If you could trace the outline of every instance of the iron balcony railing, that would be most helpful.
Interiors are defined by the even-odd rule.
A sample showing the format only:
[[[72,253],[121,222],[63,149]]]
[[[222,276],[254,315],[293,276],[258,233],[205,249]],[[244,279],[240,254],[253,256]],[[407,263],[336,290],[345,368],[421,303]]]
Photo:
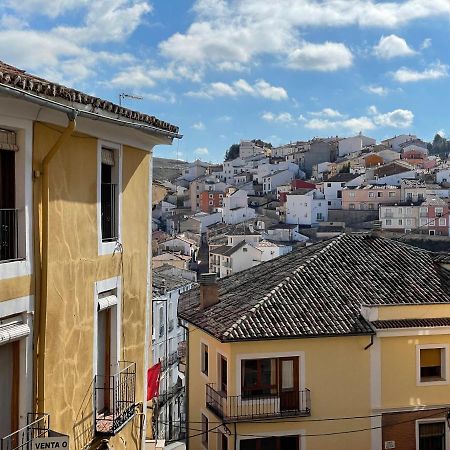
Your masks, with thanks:
[[[96,435],[114,435],[124,427],[133,417],[135,413],[136,377],[136,362],[119,361],[118,365],[119,371],[115,374],[110,376],[96,375],[94,381],[95,428]]]
[[[0,209],[0,262],[3,262],[18,259],[18,209]]]
[[[44,413],[35,414],[30,412],[27,416],[27,425],[24,427],[6,436],[0,438],[0,450],[32,450],[32,443],[33,439],[41,437],[48,437],[49,431],[49,415]]]
[[[102,241],[113,241],[118,238],[117,215],[117,185],[110,183],[102,183],[101,188],[101,214],[102,236]]]
[[[247,421],[258,419],[266,419],[283,417],[304,416],[309,416],[311,413],[310,391],[307,389],[267,396],[227,396],[227,394],[216,390],[211,383],[206,386],[206,402],[207,408],[213,412],[221,419],[225,422]]]

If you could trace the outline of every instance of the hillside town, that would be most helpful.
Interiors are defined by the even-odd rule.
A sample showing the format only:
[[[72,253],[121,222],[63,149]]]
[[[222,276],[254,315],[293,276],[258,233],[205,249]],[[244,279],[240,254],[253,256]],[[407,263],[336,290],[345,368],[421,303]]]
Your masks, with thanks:
[[[198,147],[188,162],[178,158],[178,144],[186,137],[161,106],[162,96],[152,96],[154,112],[128,107],[126,102],[144,98],[121,91],[118,102],[94,94],[107,82],[82,89],[67,87],[53,70],[35,74],[0,59],[0,450],[450,450],[450,140],[433,128],[433,141],[406,125],[393,126],[399,134],[371,137],[377,117],[363,134],[343,125],[333,136],[303,137],[284,116],[293,140],[279,145],[235,133],[236,144],[220,146],[225,158],[207,163],[209,149]],[[214,98],[213,85],[203,84],[199,92],[188,91],[184,96],[216,102],[218,96],[260,95],[266,101],[284,100],[284,90],[259,79],[251,86],[242,79],[231,85],[215,83],[222,93]],[[153,88],[160,77],[179,81],[189,73],[189,83],[201,83],[178,59],[166,70],[135,67],[125,76],[109,80],[110,87],[137,81],[140,87]],[[225,16],[225,2],[197,2],[191,12],[206,21],[216,7],[217,23]],[[132,56],[101,52],[98,59],[128,64]],[[66,60],[64,68],[79,76],[85,72]],[[204,123],[196,122],[185,132],[204,131]],[[155,148],[163,148],[169,158],[155,157]],[[60,26],[59,37],[73,33],[73,29]],[[114,28],[114,15],[105,14],[109,27]],[[338,111],[328,109],[328,116],[344,118]],[[161,89],[171,106],[178,101]],[[12,17],[0,16],[2,26],[7,26]],[[80,41],[93,38],[82,29]],[[211,28],[202,22],[190,30]],[[87,60],[95,59],[89,52],[79,52]],[[216,123],[229,123],[230,119],[222,115]],[[176,33],[173,46],[184,40]],[[133,3],[133,15],[143,4]],[[228,60],[219,70],[230,70]],[[420,51],[432,45],[423,41]],[[168,55],[172,46],[161,46]]]

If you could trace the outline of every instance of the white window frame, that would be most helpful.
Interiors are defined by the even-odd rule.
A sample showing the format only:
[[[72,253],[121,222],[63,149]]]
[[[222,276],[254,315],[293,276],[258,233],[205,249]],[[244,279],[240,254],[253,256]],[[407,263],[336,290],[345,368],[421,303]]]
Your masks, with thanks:
[[[32,244],[33,228],[32,217],[33,219],[32,184],[32,157],[33,135],[33,123],[32,121],[0,115],[0,126],[9,130],[15,131],[19,150],[16,154],[16,202],[21,198],[16,206],[19,210],[19,237],[25,240],[21,246],[19,242],[19,252],[23,254],[21,259],[9,262],[0,262],[0,280],[31,275],[33,271],[33,249]],[[20,215],[21,210],[24,216],[21,221]]]
[[[446,226],[446,219],[444,218],[439,218],[439,226]]]
[[[31,295],[0,302],[0,318],[11,316],[21,315],[23,322],[28,325],[30,329],[30,333],[27,337],[20,339],[19,347],[20,351],[19,359],[20,361],[19,400],[19,429],[27,425],[27,414],[33,410],[33,331],[34,295]]]
[[[92,380],[97,374],[97,349],[98,327],[98,304],[99,294],[108,291],[115,290],[117,297],[117,304],[111,308],[113,312],[111,319],[111,337],[113,337],[113,333],[115,333],[114,339],[112,339],[111,362],[115,361],[120,362],[122,327],[122,281],[120,277],[114,277],[107,279],[98,281],[94,283],[93,303],[94,308],[93,315],[94,320],[93,335],[93,346],[92,350],[93,362],[93,373]],[[113,369],[111,373],[115,373]]]
[[[103,140],[98,140],[97,143],[97,223],[98,245],[98,255],[106,255],[113,254],[118,242],[122,242],[122,222],[121,218],[122,214],[122,171],[123,149],[121,144],[111,142]],[[107,148],[114,151],[114,156],[117,157],[118,170],[117,183],[118,197],[117,220],[117,229],[118,237],[117,241],[107,242],[102,242],[101,210],[101,177],[102,155],[102,148]]]
[[[424,344],[420,345],[416,345],[416,386],[428,386],[449,385],[449,370],[448,366],[449,362],[449,344]],[[420,349],[444,349],[444,360],[441,365],[443,372],[443,380],[439,381],[421,381],[420,370]]]
[[[450,441],[449,436],[450,436],[447,424],[445,418],[441,418],[437,417],[435,418],[423,419],[419,419],[415,421],[415,430],[416,450],[419,450],[419,426],[420,424],[429,423],[433,423],[440,422],[444,423],[445,435],[445,450],[448,450],[450,447]]]

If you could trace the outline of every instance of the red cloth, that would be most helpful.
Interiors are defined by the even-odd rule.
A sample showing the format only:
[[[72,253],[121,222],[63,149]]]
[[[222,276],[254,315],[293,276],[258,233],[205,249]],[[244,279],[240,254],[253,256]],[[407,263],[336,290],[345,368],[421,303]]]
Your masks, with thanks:
[[[152,367],[148,369],[147,378],[147,401],[152,399],[157,396],[158,396],[159,390],[161,364],[159,362]]]

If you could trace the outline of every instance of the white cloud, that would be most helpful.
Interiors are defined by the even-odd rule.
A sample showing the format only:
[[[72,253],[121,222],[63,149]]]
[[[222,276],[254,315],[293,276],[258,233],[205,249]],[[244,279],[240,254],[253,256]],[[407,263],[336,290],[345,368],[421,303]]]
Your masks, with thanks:
[[[399,109],[383,114],[377,114],[373,119],[374,123],[379,126],[385,127],[402,128],[407,128],[411,126],[414,118],[414,114],[409,110]]]
[[[381,96],[385,96],[389,93],[389,89],[385,87],[381,86],[370,85],[363,88],[363,90],[364,90],[369,93]]]
[[[417,53],[410,47],[404,39],[394,34],[389,35],[381,37],[378,44],[374,47],[373,51],[376,56],[382,59],[391,59],[396,57],[407,56],[411,56]]]
[[[446,136],[446,135],[445,131],[441,129],[442,130],[437,131],[436,134],[438,134],[443,138],[447,137]]]
[[[222,115],[224,116],[220,116],[217,120],[223,122],[230,122],[232,119],[232,117],[227,115]]]
[[[275,114],[271,112],[267,112],[262,114],[261,118],[266,121],[269,122],[288,123],[293,122],[293,118],[291,114],[287,112],[283,112],[278,114]]]
[[[322,44],[305,43],[300,47],[295,49],[287,55],[287,66],[292,69],[303,70],[312,70],[329,72],[347,68],[351,66],[353,61],[353,56],[350,50],[342,43],[326,42]]]
[[[322,117],[334,118],[337,117],[342,117],[342,114],[338,111],[334,109],[330,108],[325,108],[320,111],[314,112],[313,112],[308,113],[313,116]]]
[[[209,154],[209,152],[208,148],[204,147],[199,147],[194,150],[195,155],[204,156]]]
[[[217,97],[236,97],[242,95],[249,95],[260,98],[263,98],[276,101],[283,100],[288,98],[288,93],[284,88],[270,85],[270,84],[263,80],[256,81],[255,84],[251,85],[244,79],[239,79],[231,84],[220,82],[215,82],[205,86],[198,91],[190,91],[186,93],[187,96],[200,98],[211,99]]]
[[[448,72],[449,66],[438,62],[431,65],[423,71],[419,71],[414,69],[403,67],[399,69],[393,73],[393,78],[397,81],[403,83],[422,81],[427,80],[431,80],[443,78],[448,76]]]
[[[309,129],[318,130],[342,130],[342,132],[351,132],[355,133],[361,131],[373,130],[379,127],[404,128],[410,127],[413,123],[414,115],[411,111],[402,109],[397,109],[393,111],[385,113],[380,113],[375,106],[368,107],[368,116],[353,117],[347,118],[344,116],[332,118],[324,116],[320,117],[314,117],[304,122],[304,126]]]
[[[427,48],[431,47],[432,43],[432,42],[431,38],[428,38],[424,39],[421,45],[421,50],[427,49]]]
[[[196,130],[201,131],[205,130],[205,126],[203,122],[200,121],[195,123],[192,126],[192,128]]]
[[[172,60],[181,61],[190,65],[202,65],[213,66],[222,70],[241,70],[261,56],[268,55],[278,60],[287,61],[293,69],[330,71],[350,67],[353,58],[351,52],[343,43],[335,42],[312,43],[301,41],[302,31],[313,28],[358,26],[370,28],[397,29],[416,20],[450,15],[450,5],[448,0],[415,0],[387,1],[361,0],[279,0],[275,1],[259,0],[234,1],[230,0],[197,0],[193,5],[194,21],[185,32],[177,32],[158,45],[162,55]]]

